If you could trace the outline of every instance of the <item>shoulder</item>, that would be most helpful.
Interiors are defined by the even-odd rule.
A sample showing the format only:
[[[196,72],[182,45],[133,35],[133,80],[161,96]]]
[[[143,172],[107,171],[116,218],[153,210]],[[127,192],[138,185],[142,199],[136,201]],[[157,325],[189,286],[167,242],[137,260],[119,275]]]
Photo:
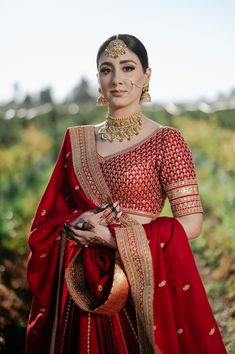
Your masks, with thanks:
[[[183,137],[181,132],[177,129],[173,127],[167,126],[162,126],[162,134],[167,137],[173,138],[174,137]]]
[[[164,155],[168,154],[176,156],[181,155],[179,156],[185,155],[190,156],[191,154],[191,150],[189,145],[185,139],[182,134],[178,129],[168,126],[163,126],[161,129],[161,148],[162,152]]]
[[[72,126],[67,128],[65,134],[65,136],[70,136],[70,137],[75,134],[88,132],[89,131],[94,131],[95,127],[95,125],[79,125],[77,126]]]
[[[72,126],[67,128],[66,130],[66,134],[67,133],[74,130],[84,130],[92,128],[94,129],[96,126],[94,125],[75,125],[77,126]]]
[[[174,145],[178,145],[176,144],[183,145],[187,145],[187,143],[183,135],[178,129],[168,126],[163,126],[161,129],[162,138],[163,144]]]

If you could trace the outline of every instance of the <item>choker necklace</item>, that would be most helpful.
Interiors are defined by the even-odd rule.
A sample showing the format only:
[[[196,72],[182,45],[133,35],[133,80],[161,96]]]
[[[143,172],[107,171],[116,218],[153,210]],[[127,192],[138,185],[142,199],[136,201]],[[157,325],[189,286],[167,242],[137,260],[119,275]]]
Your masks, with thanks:
[[[104,127],[100,128],[98,132],[102,140],[108,140],[112,143],[115,139],[121,142],[126,139],[129,140],[135,135],[138,135],[142,125],[142,114],[141,112],[137,112],[129,116],[117,118],[107,115]]]

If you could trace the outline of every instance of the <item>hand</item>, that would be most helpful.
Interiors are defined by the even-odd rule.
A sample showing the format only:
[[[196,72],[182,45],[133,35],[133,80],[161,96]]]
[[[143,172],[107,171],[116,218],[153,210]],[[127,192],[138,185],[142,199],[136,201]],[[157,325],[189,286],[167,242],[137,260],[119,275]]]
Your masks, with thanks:
[[[100,207],[96,209],[92,210],[86,212],[81,215],[70,224],[75,227],[77,227],[76,226],[81,229],[85,222],[94,225],[99,224],[103,225],[107,225],[113,223],[118,223],[122,213],[120,210],[119,202],[115,202],[114,204],[109,204],[103,205]],[[87,227],[84,228],[87,230]]]
[[[99,224],[93,225],[86,223],[90,230],[82,230],[77,228],[70,225],[69,229],[72,233],[73,235],[72,239],[79,242],[81,244],[94,246],[98,244],[109,247],[114,248],[116,248],[116,243],[108,227]]]
[[[95,245],[99,244],[110,247],[116,248],[116,243],[106,225],[114,222],[118,224],[122,213],[120,210],[119,202],[115,202],[114,204],[106,204],[93,210],[85,212],[76,219],[69,225],[65,224],[64,230],[65,230],[68,239],[73,240],[82,244],[88,245]]]

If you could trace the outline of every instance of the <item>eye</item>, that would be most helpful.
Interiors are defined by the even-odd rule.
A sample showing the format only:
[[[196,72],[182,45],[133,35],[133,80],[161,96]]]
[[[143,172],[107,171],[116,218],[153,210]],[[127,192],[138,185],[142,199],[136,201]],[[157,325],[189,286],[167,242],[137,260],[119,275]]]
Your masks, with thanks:
[[[106,75],[109,73],[110,73],[111,69],[108,67],[103,67],[100,69],[100,73]]]
[[[123,68],[124,73],[125,72],[130,72],[136,69],[134,68],[136,67],[129,65],[125,66]]]

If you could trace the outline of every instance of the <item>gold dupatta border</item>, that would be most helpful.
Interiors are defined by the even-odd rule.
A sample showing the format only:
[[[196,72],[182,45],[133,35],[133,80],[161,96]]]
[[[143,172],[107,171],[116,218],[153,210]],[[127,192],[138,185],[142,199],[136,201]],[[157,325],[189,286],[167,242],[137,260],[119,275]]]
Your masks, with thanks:
[[[90,200],[91,199],[96,205],[100,205],[111,201],[111,197],[110,193],[103,176],[96,154],[96,146],[94,126],[88,126],[81,126],[69,128],[72,151],[73,164],[76,176],[84,192]]]
[[[116,252],[115,259],[114,272],[112,286],[110,293],[107,299],[103,304],[99,306],[95,298],[87,287],[84,273],[84,269],[82,261],[80,254],[74,258],[65,272],[65,277],[68,289],[71,296],[76,305],[81,309],[85,311],[105,315],[111,316],[118,312],[124,307],[128,297],[129,289],[129,285],[126,277],[124,272],[121,267],[121,262],[119,257]]]
[[[148,354],[157,353],[154,338],[153,300],[154,288],[154,282],[152,264],[152,259],[146,234],[142,225],[134,225],[124,228],[115,228],[116,240],[118,248],[131,288],[131,292],[135,305],[137,314],[138,334],[142,352]]]

